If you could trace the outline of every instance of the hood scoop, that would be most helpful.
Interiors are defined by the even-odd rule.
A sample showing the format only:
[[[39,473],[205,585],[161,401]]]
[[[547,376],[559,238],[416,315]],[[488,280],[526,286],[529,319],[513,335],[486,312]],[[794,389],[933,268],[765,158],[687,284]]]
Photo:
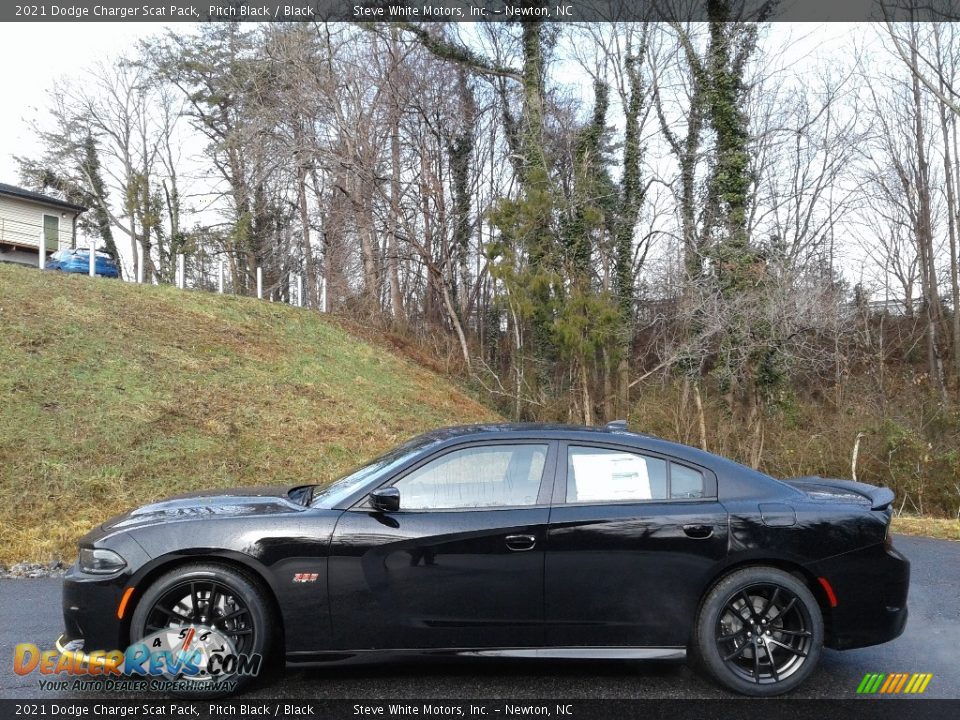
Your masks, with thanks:
[[[264,515],[302,511],[304,507],[292,501],[287,496],[288,488],[251,488],[226,491],[208,491],[178,496],[142,506],[108,521],[101,526],[106,530],[118,529],[158,523],[188,520],[200,520],[217,516],[231,516]]]

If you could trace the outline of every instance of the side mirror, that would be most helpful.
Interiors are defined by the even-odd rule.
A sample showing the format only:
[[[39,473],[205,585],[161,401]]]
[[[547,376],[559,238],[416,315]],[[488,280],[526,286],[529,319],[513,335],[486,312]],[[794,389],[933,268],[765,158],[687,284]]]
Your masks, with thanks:
[[[384,487],[371,492],[369,497],[372,505],[376,509],[385,512],[392,512],[399,511],[400,507],[400,491],[395,487]]]

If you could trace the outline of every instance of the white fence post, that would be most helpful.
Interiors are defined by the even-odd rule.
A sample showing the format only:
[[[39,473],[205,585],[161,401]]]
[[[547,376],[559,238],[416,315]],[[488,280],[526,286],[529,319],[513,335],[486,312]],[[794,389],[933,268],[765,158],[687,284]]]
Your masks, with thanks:
[[[40,234],[38,253],[38,266],[40,270],[43,270],[45,265],[45,234],[43,229],[41,229]]]
[[[262,269],[259,265],[256,269],[257,299],[263,299],[262,271]]]
[[[95,267],[96,257],[95,259],[96,253],[95,247],[92,242],[89,248],[89,269],[88,267],[90,277],[95,277],[96,273]]]
[[[326,279],[322,277],[321,282],[321,291],[320,308],[321,312],[327,312],[327,292]]]
[[[224,262],[222,258],[219,261],[218,286],[218,293],[223,295],[224,289]]]
[[[177,258],[177,286],[180,290],[185,289],[185,255],[182,253],[178,253]]]
[[[134,252],[137,259],[137,283],[141,285],[144,281],[145,270],[144,272],[144,260],[142,250],[138,243],[134,240],[133,242]]]
[[[297,274],[297,306],[302,308],[304,306],[303,299],[303,290],[304,286],[302,274]]]

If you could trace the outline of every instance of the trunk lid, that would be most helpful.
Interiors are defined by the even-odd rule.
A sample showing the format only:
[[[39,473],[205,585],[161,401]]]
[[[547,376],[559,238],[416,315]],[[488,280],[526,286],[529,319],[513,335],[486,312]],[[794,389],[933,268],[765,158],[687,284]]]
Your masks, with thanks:
[[[850,480],[823,478],[816,476],[806,476],[784,480],[789,485],[803,492],[814,501],[825,502],[853,502],[861,504],[873,510],[884,510],[889,508],[895,496],[892,490],[886,487],[881,487]]]

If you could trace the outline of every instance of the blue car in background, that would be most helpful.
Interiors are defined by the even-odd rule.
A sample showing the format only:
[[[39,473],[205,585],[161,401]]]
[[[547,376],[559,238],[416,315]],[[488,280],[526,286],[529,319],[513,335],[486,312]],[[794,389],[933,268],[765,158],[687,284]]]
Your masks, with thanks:
[[[89,274],[90,251],[86,249],[63,249],[54,252],[45,264],[45,268],[70,273]],[[119,278],[119,271],[117,265],[108,254],[96,251],[95,260],[95,273],[99,276],[111,278]]]

